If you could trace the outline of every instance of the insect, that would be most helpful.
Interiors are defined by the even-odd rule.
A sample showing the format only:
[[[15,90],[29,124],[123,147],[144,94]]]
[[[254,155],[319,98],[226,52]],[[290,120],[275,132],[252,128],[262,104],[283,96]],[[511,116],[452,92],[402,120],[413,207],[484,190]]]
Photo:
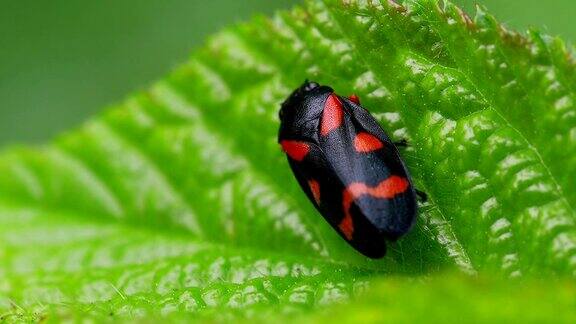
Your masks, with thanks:
[[[406,167],[400,157],[396,146],[407,146],[405,141],[393,143],[371,114],[361,106],[359,98],[354,95],[347,98],[339,96],[330,87],[307,81],[288,97],[281,107],[279,114],[281,122],[278,141],[287,157],[292,170],[301,187],[316,208],[336,231],[356,250],[370,258],[382,258],[386,252],[386,241],[395,241],[408,232],[415,222],[417,213],[417,195],[424,194],[415,190]]]

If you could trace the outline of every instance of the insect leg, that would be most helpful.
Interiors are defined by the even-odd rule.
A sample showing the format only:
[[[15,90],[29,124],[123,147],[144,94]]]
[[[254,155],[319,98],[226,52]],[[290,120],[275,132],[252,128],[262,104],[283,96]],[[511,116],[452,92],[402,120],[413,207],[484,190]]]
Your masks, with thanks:
[[[409,145],[408,141],[406,139],[402,139],[402,140],[394,142],[393,143],[395,146],[400,147],[408,147]]]
[[[425,192],[415,189],[416,194],[421,202],[426,202],[428,198],[427,194]]]

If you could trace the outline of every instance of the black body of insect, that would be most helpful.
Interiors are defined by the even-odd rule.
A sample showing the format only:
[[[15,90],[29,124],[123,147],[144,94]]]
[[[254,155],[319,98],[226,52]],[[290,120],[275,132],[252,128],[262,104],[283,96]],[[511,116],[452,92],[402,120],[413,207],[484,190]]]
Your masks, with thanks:
[[[290,166],[300,185],[316,208],[337,232],[359,252],[371,258],[380,258],[386,254],[386,241],[395,241],[410,230],[415,222],[417,211],[417,192],[396,147],[372,115],[360,105],[358,97],[353,95],[347,98],[339,96],[330,87],[307,81],[294,91],[282,105],[280,112],[281,123],[278,140],[287,155]],[[406,144],[401,142],[396,145]]]

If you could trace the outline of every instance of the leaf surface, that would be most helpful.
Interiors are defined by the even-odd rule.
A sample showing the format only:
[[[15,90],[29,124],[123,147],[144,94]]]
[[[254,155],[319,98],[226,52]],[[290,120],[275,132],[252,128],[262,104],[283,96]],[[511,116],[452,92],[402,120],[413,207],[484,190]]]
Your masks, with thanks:
[[[56,318],[88,312],[96,316],[202,316],[220,318],[268,313],[310,311],[336,301],[355,299],[366,287],[375,286],[367,300],[377,300],[388,283],[374,284],[375,279],[393,274],[408,277],[459,272],[503,277],[573,278],[576,273],[575,187],[576,158],[575,63],[562,41],[533,31],[524,36],[505,29],[480,7],[473,20],[451,4],[428,0],[412,0],[399,4],[387,1],[325,1],[308,1],[304,7],[230,28],[212,37],[206,46],[195,51],[188,61],[146,91],[139,92],[42,148],[12,148],[0,154],[0,309],[6,309],[6,318]],[[408,139],[412,146],[402,153],[419,188],[427,192],[430,201],[422,206],[416,227],[408,236],[393,244],[384,260],[368,261],[350,248],[317,214],[293,178],[276,141],[278,105],[306,78],[332,86],[340,94],[355,93],[394,139]],[[434,297],[435,285],[452,285],[450,279],[436,279],[435,283],[406,289],[408,299],[420,289]],[[474,293],[469,286],[460,293]],[[531,305],[529,299],[516,305]],[[402,310],[393,305],[390,312]]]

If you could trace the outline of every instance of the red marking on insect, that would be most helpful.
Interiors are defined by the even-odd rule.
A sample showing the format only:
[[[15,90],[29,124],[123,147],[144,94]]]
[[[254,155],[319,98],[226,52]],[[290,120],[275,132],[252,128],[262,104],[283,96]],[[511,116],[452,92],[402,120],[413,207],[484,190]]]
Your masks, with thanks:
[[[339,225],[338,225],[341,231],[344,235],[347,240],[351,242],[353,234],[354,231],[354,227],[351,215],[350,215],[349,211],[347,211],[344,218],[340,223]]]
[[[336,95],[332,93],[328,97],[325,104],[322,117],[321,128],[321,135],[325,136],[331,131],[341,126],[343,119],[343,112],[342,105]]]
[[[319,182],[313,179],[312,179],[308,181],[308,184],[312,193],[314,199],[317,205],[320,205],[320,186]]]
[[[360,105],[360,99],[356,94],[352,94],[347,98],[351,101],[358,105]]]
[[[375,151],[380,149],[384,147],[384,145],[379,139],[372,135],[366,132],[360,132],[355,136],[354,141],[354,147],[357,152],[364,153]]]
[[[339,227],[346,239],[350,241],[354,232],[354,228],[350,209],[353,201],[364,195],[369,195],[376,198],[383,199],[390,199],[406,191],[409,186],[408,179],[394,175],[382,181],[376,187],[369,187],[364,183],[358,182],[352,183],[344,189],[342,204],[343,204],[344,216],[343,220],[340,222]]]
[[[303,142],[299,141],[286,140],[282,140],[281,145],[284,152],[292,159],[300,162],[307,156],[310,150],[309,145]]]

